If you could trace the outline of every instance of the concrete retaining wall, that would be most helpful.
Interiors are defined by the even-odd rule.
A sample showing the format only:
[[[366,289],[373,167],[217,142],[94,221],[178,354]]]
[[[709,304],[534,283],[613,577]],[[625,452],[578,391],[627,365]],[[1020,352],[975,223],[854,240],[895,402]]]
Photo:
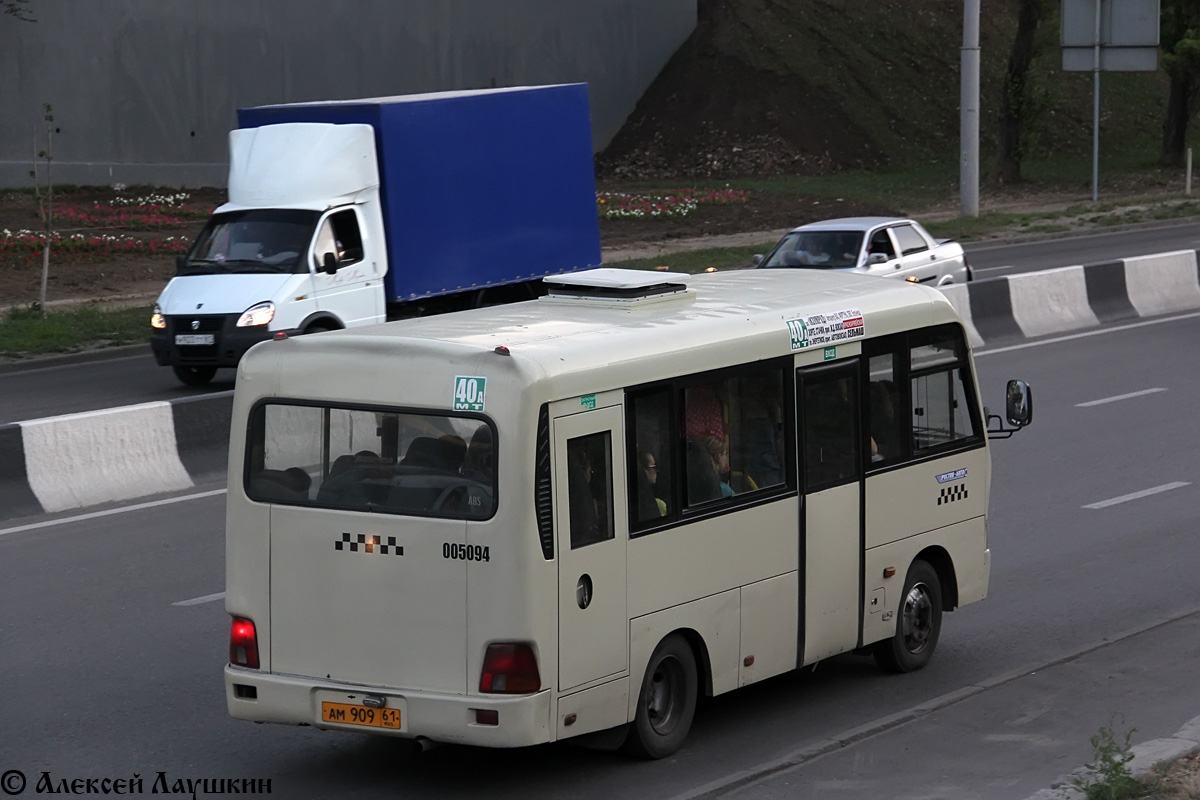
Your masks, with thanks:
[[[594,147],[603,148],[624,123],[644,91],[696,26],[697,0],[607,0],[603,2],[563,2],[559,0],[157,0],[56,0],[28,4],[33,23],[0,13],[0,110],[0,186],[29,186],[34,153],[46,147],[45,103],[53,109],[53,181],[85,185],[225,186],[228,161],[228,136],[238,107],[291,102],[344,99],[499,86],[588,82]],[[44,163],[38,169],[41,181],[46,179]]]
[[[0,426],[0,520],[60,511],[186,489],[200,482],[219,480],[225,472],[232,405],[232,391],[166,403],[151,403]],[[944,291],[962,317],[974,347],[1094,327],[1099,325],[1200,308],[1200,271],[1196,251],[1180,251],[1098,264],[1062,268],[947,287]]]

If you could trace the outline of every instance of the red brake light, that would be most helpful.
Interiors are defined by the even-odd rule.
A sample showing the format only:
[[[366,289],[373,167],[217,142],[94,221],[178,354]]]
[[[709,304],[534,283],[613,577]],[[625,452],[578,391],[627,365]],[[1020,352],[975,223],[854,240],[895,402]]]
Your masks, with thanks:
[[[254,623],[248,619],[234,617],[232,621],[230,637],[229,660],[231,664],[255,669],[259,669],[259,663],[256,633]]]
[[[484,660],[480,684],[481,693],[518,694],[537,692],[541,687],[540,675],[536,657],[530,645],[517,643],[493,643],[488,646]]]

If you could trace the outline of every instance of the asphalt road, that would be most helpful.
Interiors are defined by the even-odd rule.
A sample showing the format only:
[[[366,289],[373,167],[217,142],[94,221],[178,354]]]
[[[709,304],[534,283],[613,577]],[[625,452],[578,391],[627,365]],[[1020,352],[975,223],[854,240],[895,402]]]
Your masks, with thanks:
[[[1035,427],[993,445],[993,497],[989,532],[993,563],[989,599],[948,615],[937,655],[929,669],[906,676],[885,676],[866,658],[845,656],[702,703],[688,746],[669,760],[647,763],[558,744],[513,751],[444,747],[418,755],[398,741],[300,728],[258,726],[226,718],[222,682],[228,622],[218,595],[223,590],[223,495],[214,495],[89,518],[10,521],[0,531],[0,665],[4,720],[0,730],[0,771],[21,770],[33,786],[43,770],[58,779],[142,777],[147,794],[156,778],[269,778],[278,797],[435,797],[556,798],[669,797],[1024,798],[1092,757],[1089,740],[1102,726],[1135,731],[1134,743],[1171,735],[1200,711],[1200,575],[1200,502],[1194,396],[1200,388],[1200,315],[1188,314],[977,353],[984,400],[998,407],[1005,379],[1021,376],[1035,387]]]
[[[45,367],[32,369],[0,365],[0,424],[137,403],[165,400],[211,392],[232,390],[235,370],[221,369],[213,383],[199,390],[181,385],[169,369],[156,365],[147,347],[123,349],[124,357],[80,364],[57,365],[52,358]],[[967,245],[968,256],[979,278],[997,277],[1020,272],[1106,261],[1116,258],[1200,247],[1200,224],[1190,223],[1156,228],[1006,245]]]
[[[991,278],[1058,267],[1096,263],[1148,254],[1200,248],[1200,224],[1191,222],[1116,232],[1064,237],[1019,243],[988,244],[984,243],[963,245],[977,278]]]

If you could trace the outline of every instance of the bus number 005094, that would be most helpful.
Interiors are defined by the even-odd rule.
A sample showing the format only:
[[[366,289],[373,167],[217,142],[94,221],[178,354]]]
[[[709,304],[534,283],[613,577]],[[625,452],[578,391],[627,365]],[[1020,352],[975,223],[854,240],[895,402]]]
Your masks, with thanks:
[[[454,560],[479,561],[490,562],[490,548],[486,546],[474,545],[467,545],[455,543],[443,543],[443,554],[444,558]]]

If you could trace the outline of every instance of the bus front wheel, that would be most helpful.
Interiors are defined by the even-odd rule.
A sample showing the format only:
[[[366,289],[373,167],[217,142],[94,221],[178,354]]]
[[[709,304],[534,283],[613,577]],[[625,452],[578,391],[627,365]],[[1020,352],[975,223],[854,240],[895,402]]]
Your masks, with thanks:
[[[698,671],[692,650],[681,635],[672,634],[659,643],[650,659],[643,679],[634,720],[625,743],[626,751],[642,757],[658,759],[671,755],[680,748],[690,729],[696,708],[698,692]]]
[[[942,594],[936,570],[927,562],[918,560],[912,564],[906,577],[900,603],[895,634],[889,639],[879,642],[875,649],[875,659],[884,670],[897,673],[911,672],[924,667],[931,659],[939,637],[942,620]]]

